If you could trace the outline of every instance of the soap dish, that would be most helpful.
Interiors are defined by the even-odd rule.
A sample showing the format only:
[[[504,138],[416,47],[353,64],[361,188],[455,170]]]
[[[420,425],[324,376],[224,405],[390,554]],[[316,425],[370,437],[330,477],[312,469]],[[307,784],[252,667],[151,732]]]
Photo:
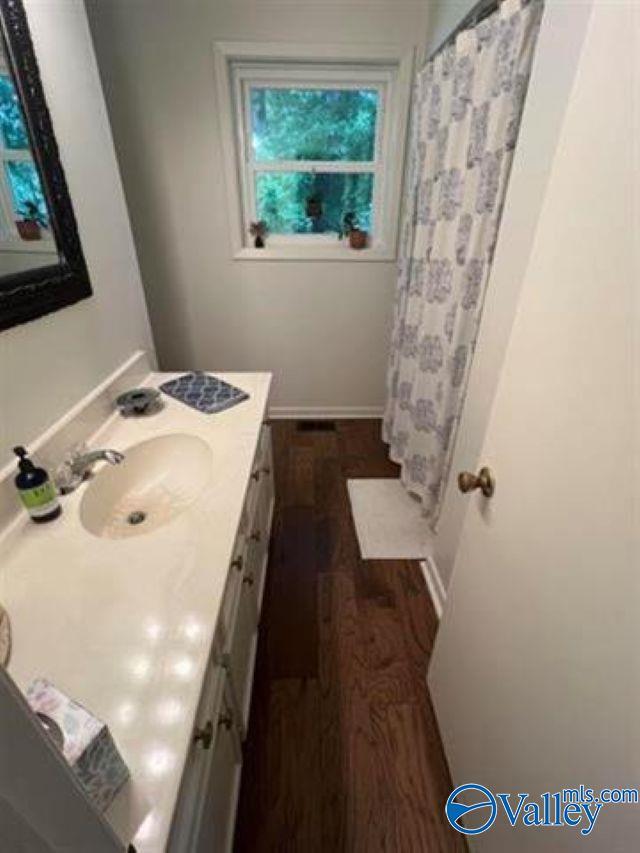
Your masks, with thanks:
[[[160,389],[166,394],[204,414],[216,414],[232,407],[248,399],[249,395],[244,391],[216,377],[197,370],[166,382],[160,385]]]
[[[163,405],[160,393],[156,388],[134,388],[123,393],[117,398],[116,403],[121,413],[125,417],[134,417],[145,416],[156,413]]]

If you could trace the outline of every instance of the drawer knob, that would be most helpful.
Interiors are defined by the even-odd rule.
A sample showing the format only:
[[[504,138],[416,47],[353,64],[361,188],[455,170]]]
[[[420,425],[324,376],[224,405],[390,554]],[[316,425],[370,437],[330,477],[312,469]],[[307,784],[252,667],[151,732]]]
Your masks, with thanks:
[[[194,742],[200,744],[204,750],[208,750],[211,746],[213,738],[213,724],[209,720],[203,728],[196,727],[194,734]]]
[[[243,557],[244,556],[240,555],[231,562],[231,567],[234,568],[238,571],[242,571],[243,565]]]
[[[260,469],[257,469],[251,473],[251,478],[255,480],[256,481],[258,481],[261,473]]]
[[[247,586],[251,586],[254,584],[254,580],[253,576],[249,575],[247,575],[243,580],[243,584],[246,584]]]
[[[230,713],[224,713],[219,716],[218,723],[219,727],[223,727],[227,730],[231,730],[233,723],[233,719]]]
[[[260,530],[255,530],[249,537],[250,540],[256,542],[260,542],[261,538],[261,534],[262,535]]]

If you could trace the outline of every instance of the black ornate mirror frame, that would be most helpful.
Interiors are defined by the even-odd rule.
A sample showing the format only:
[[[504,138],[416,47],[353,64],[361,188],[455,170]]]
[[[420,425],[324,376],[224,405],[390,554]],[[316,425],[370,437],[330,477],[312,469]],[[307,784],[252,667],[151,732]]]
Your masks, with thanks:
[[[82,250],[75,217],[64,174],[49,112],[45,99],[25,11],[21,0],[0,0],[0,22],[7,58],[11,66],[25,116],[34,158],[38,166],[60,260],[58,264],[0,277],[0,330],[34,319],[90,296],[92,292],[89,276]]]

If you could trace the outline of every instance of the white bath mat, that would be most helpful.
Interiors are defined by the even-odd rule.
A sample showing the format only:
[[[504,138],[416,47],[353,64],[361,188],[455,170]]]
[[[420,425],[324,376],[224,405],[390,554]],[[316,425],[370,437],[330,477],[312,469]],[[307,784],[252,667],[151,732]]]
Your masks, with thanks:
[[[399,479],[349,479],[347,483],[353,517],[361,553],[362,559],[422,559],[431,553],[429,525],[421,513],[421,504],[406,491]]]

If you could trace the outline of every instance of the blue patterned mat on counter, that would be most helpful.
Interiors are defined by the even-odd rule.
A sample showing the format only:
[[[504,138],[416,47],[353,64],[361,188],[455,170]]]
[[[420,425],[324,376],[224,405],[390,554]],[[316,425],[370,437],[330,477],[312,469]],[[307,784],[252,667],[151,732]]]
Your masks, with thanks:
[[[163,392],[177,400],[205,414],[214,414],[225,410],[249,398],[247,393],[214,376],[199,371],[190,373],[164,383],[159,387]]]

